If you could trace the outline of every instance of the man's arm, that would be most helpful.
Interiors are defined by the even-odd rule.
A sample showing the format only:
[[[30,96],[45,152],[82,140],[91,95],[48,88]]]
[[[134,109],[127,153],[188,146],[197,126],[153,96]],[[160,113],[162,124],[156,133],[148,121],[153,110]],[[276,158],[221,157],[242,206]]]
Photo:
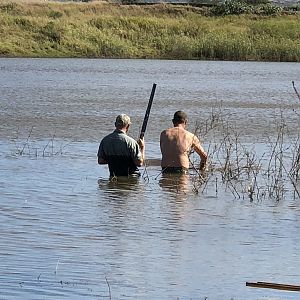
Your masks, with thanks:
[[[104,154],[102,142],[101,142],[99,146],[99,147],[97,155],[98,159],[98,164],[103,165],[103,164],[107,164],[108,163],[106,159],[105,158],[105,154]]]
[[[144,163],[145,153],[145,147],[144,138],[139,138],[137,142],[141,153],[141,157],[137,159],[134,160],[135,163],[137,167],[141,167]]]
[[[193,139],[194,140],[193,147],[196,153],[200,156],[201,160],[199,169],[202,170],[204,169],[207,161],[208,156],[204,149],[203,148],[199,140],[195,135]]]
[[[104,159],[98,156],[98,164],[103,165],[103,164],[107,164],[108,162]]]

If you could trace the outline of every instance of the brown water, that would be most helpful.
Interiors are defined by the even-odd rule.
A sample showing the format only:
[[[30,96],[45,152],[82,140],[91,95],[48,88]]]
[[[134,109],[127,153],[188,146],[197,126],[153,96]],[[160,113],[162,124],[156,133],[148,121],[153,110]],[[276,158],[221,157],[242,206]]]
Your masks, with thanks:
[[[173,112],[178,109],[185,109],[190,117],[191,130],[217,112],[237,131],[244,146],[262,153],[267,152],[267,137],[276,138],[278,121],[284,117],[292,141],[298,135],[300,102],[296,97],[291,82],[300,76],[299,63],[222,62],[126,60],[33,59],[0,59],[0,200],[1,239],[0,244],[0,299],[110,299],[165,299],[299,299],[298,293],[255,289],[244,286],[246,281],[270,281],[300,285],[299,265],[300,261],[300,200],[287,190],[284,198],[278,202],[271,199],[250,202],[246,196],[238,198],[226,185],[219,184],[216,192],[214,180],[196,194],[192,177],[174,178],[162,177],[157,162],[142,170],[143,176],[136,182],[110,183],[107,179],[108,169],[95,163],[99,140],[112,130],[115,116],[123,111],[132,117],[131,135],[137,138],[153,82],[158,85],[146,134],[146,154],[149,159],[159,160],[159,132],[170,125]],[[206,148],[223,134],[217,133],[201,137]]]

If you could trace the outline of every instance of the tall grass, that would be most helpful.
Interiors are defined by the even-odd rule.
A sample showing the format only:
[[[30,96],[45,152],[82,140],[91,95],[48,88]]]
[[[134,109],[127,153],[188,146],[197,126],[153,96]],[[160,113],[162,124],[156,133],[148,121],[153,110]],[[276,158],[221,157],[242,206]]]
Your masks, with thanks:
[[[284,61],[300,61],[300,14],[269,16],[262,16],[250,14],[235,16],[230,15],[222,16],[211,16],[207,8],[202,8],[165,5],[161,4],[145,6],[121,5],[98,2],[90,3],[59,3],[55,2],[37,3],[17,3],[0,1],[0,56],[49,57],[99,57],[122,58],[147,58],[249,60]]]

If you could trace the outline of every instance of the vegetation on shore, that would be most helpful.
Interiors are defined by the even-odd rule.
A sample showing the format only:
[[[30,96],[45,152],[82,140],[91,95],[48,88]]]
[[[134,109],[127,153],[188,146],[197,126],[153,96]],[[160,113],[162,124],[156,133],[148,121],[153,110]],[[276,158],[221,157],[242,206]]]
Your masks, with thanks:
[[[278,7],[267,4],[255,6],[243,5],[238,2],[230,2],[212,8],[161,4],[149,5],[126,5],[103,2],[77,3],[43,2],[31,2],[27,3],[17,2],[5,2],[0,0],[0,57],[65,57],[134,58],[189,59],[244,60],[273,61],[300,61],[300,13],[296,11],[285,11]]]

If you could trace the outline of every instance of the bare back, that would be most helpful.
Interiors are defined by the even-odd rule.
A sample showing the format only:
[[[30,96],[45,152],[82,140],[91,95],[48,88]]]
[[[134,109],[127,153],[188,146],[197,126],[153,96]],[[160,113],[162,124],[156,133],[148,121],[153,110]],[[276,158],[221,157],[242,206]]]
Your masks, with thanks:
[[[160,138],[160,145],[162,156],[162,161],[161,163],[162,167],[180,167],[189,168],[189,152],[193,149],[198,153],[202,160],[206,160],[207,155],[202,147],[198,138],[192,133],[179,126],[167,129],[162,132]]]

